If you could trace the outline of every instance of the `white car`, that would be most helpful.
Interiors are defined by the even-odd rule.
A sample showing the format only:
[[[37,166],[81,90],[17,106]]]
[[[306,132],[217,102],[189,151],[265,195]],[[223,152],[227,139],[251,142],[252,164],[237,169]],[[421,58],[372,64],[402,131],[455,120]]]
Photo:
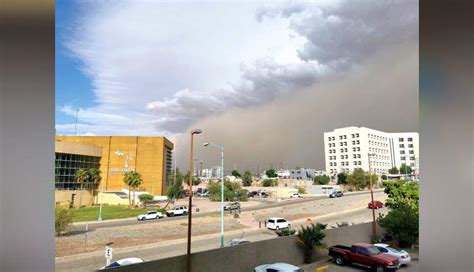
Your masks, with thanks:
[[[296,266],[290,264],[284,263],[276,263],[272,264],[266,264],[255,267],[255,272],[266,272],[270,271],[281,272],[304,272],[304,270]]]
[[[156,211],[149,211],[141,215],[137,216],[137,220],[140,221],[142,221],[152,219],[157,219],[162,218],[165,216],[161,213]]]
[[[267,227],[268,229],[277,230],[291,227],[291,224],[286,220],[282,218],[276,217],[272,218],[269,218],[267,221]]]
[[[298,193],[294,193],[289,196],[291,198],[303,198],[303,196]]]
[[[390,245],[379,243],[378,244],[374,244],[381,252],[398,258],[401,265],[406,265],[411,262],[411,257],[407,252],[403,250],[399,250],[389,246]]]
[[[120,267],[132,264],[141,263],[145,262],[144,261],[143,259],[133,257],[131,258],[127,258],[116,261],[112,263],[111,264],[100,268],[100,270],[105,269],[117,267]]]
[[[168,217],[172,217],[178,215],[184,215],[188,213],[188,207],[186,206],[176,206],[178,207],[174,207],[174,208],[167,211],[166,214]]]
[[[250,243],[250,241],[243,239],[233,239],[231,240],[226,243],[226,247],[228,247],[244,244]]]

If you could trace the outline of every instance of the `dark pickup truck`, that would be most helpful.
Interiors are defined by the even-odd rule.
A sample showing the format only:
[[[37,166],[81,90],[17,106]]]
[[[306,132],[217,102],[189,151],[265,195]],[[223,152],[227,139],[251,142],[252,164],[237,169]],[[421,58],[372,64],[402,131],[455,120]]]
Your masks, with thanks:
[[[329,255],[334,258],[334,261],[339,265],[343,265],[346,263],[350,263],[356,265],[362,266],[373,269],[377,272],[391,271],[397,270],[400,266],[398,258],[389,255],[381,252],[378,248],[370,244],[362,243],[356,243],[350,247],[339,245],[329,247]]]

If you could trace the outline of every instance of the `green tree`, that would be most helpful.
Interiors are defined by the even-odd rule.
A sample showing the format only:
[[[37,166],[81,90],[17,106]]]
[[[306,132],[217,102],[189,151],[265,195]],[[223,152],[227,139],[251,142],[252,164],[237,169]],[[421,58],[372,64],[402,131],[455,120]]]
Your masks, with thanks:
[[[315,176],[313,179],[313,184],[316,185],[325,185],[329,183],[330,179],[330,177],[326,175],[321,175],[323,176]]]
[[[400,168],[400,174],[411,174],[412,172],[412,168],[404,163],[403,163]]]
[[[370,183],[370,175],[362,169],[360,168],[356,168],[347,178],[347,184],[353,187],[357,190],[361,190],[366,188],[369,187]],[[377,180],[377,176],[376,175],[372,175],[372,181],[374,184]]]
[[[242,180],[243,186],[251,186],[252,182],[252,173],[248,170],[247,169],[244,173]]]
[[[58,207],[60,208],[55,208],[55,232],[56,236],[59,236],[67,230],[68,226],[72,223],[73,217],[74,215],[72,210],[70,209],[62,208]]]
[[[262,183],[263,187],[272,187],[276,185],[276,180],[272,179],[265,179]]]
[[[82,206],[82,191],[84,187],[91,191],[92,195],[94,196],[96,195],[96,191],[99,185],[102,178],[101,175],[101,170],[96,168],[81,168],[76,171],[75,177],[77,182],[81,184],[81,187],[80,202],[79,206]]]
[[[147,203],[153,200],[154,197],[152,195],[148,194],[140,194],[138,197],[140,201],[141,202],[143,203],[145,208],[146,208]]]
[[[347,183],[347,174],[344,172],[342,172],[337,175],[337,184],[339,185],[343,185]]]
[[[189,177],[190,173],[189,170],[184,176],[184,180],[187,185],[189,185],[190,175]],[[193,186],[195,185],[199,185],[201,182],[201,180],[195,176],[192,177],[193,182]]]
[[[101,170],[97,168],[90,168],[89,170],[88,168],[89,174],[89,189],[90,187],[92,191],[92,195],[95,196],[96,194],[97,189],[102,179],[101,172]]]
[[[141,174],[136,171],[132,171],[125,173],[125,174],[123,178],[123,182],[128,186],[129,190],[129,205],[134,206],[135,204],[135,192],[141,184],[142,183],[142,179]],[[130,199],[130,191],[132,191],[133,189],[133,203]]]
[[[393,175],[398,174],[399,174],[399,171],[397,167],[392,167],[388,172]]]
[[[181,174],[179,170],[177,170],[175,175],[174,170],[168,177],[168,183],[169,183],[167,188],[166,195],[168,197],[168,201],[164,208],[166,209],[171,202],[182,197],[182,187],[184,176],[183,178],[182,172]]]
[[[387,215],[380,214],[377,220],[379,222],[380,226],[387,230],[395,239],[399,241],[400,246],[409,246],[413,244],[418,240],[419,230],[419,185],[418,183],[405,180],[400,180],[396,181],[389,181],[383,182],[384,190],[388,197],[386,201],[386,206],[390,209]]]
[[[237,199],[240,201],[247,201],[247,195],[244,190],[241,189],[240,184],[232,182],[226,179],[224,182],[224,200],[227,201],[233,201]],[[209,192],[211,202],[212,201],[220,201],[221,199],[221,186],[220,182],[214,182],[210,181],[208,185],[207,189]]]
[[[278,176],[275,170],[273,169],[268,169],[265,173],[268,178],[274,178],[278,177]]]
[[[326,236],[323,232],[327,225],[318,223],[317,225],[312,224],[308,226],[301,226],[301,230],[297,233],[297,240],[300,245],[303,246],[305,253],[304,257],[305,263],[311,263],[313,259],[313,252],[315,248],[325,248],[326,246],[323,240]]]
[[[241,175],[237,170],[232,170],[231,175],[235,177],[239,177],[240,179]]]
[[[395,181],[389,181],[383,182],[384,192],[388,195],[388,199],[386,201],[386,206],[393,209],[403,206],[407,206],[416,210],[420,209],[419,208],[419,185],[417,182],[413,182],[406,180],[399,180]]]
[[[419,215],[418,211],[406,205],[403,205],[389,211],[387,215],[380,214],[377,220],[380,226],[390,233],[394,239],[398,240],[399,246],[403,247],[410,246],[417,242],[419,234]]]

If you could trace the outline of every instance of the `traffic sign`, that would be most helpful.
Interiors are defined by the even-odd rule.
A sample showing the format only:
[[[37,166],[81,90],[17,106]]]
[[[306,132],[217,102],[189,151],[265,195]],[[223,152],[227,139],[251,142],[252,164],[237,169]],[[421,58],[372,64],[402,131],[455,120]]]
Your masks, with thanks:
[[[106,246],[105,253],[105,258],[110,260],[111,259],[113,258],[113,248]]]

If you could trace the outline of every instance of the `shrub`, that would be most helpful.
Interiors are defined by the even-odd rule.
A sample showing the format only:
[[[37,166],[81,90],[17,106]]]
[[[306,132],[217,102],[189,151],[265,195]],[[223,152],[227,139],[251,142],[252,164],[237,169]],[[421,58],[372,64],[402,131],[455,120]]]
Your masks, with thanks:
[[[279,237],[283,236],[287,236],[294,235],[296,231],[293,229],[287,228],[283,228],[285,229],[280,229],[276,231],[276,233]]]
[[[276,180],[270,179],[265,179],[262,184],[264,188],[265,187],[272,187],[276,185]]]
[[[274,169],[270,169],[265,172],[266,176],[270,178],[274,178],[278,177],[278,176],[275,170]]]
[[[324,185],[328,184],[330,180],[329,176],[325,175],[321,176],[315,176],[313,180],[313,184],[318,185]]]
[[[347,183],[347,174],[344,172],[342,172],[337,175],[337,184],[340,185],[342,184],[343,185]]]
[[[305,187],[303,186],[296,186],[296,189],[298,189],[298,193],[301,194],[305,194],[306,192]]]
[[[59,236],[64,233],[72,222],[73,218],[73,212],[71,209],[61,208],[56,208],[55,211],[55,232],[56,236]]]
[[[152,201],[154,197],[152,195],[148,194],[142,194],[138,196],[139,200],[143,203],[144,207],[146,207],[147,202]]]

